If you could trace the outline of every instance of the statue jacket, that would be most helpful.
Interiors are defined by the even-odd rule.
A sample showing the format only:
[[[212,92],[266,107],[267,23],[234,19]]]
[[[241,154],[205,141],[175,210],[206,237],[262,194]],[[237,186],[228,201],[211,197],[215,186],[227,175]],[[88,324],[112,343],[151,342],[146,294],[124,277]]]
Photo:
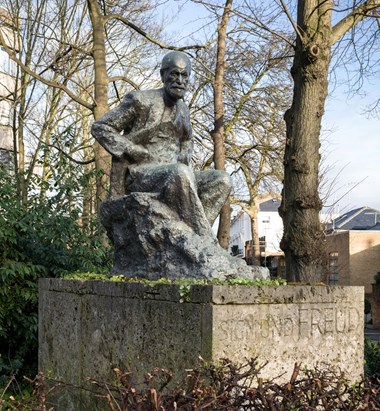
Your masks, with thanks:
[[[112,155],[114,160],[119,161],[126,160],[130,166],[149,164],[167,164],[179,162],[189,164],[192,153],[191,128],[188,108],[183,100],[178,100],[174,105],[165,104],[164,89],[159,89],[142,91],[136,90],[126,95],[120,105],[107,113],[100,119],[94,123],[91,131],[96,140]]]

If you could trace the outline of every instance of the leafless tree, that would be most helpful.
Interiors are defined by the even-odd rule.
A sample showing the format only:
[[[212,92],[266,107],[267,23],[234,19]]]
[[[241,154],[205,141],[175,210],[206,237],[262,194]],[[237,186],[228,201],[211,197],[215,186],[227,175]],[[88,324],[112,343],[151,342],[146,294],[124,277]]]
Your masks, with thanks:
[[[281,181],[282,172],[281,167],[284,142],[284,126],[282,118],[286,104],[290,104],[289,94],[290,78],[288,73],[290,46],[285,36],[274,35],[247,17],[247,10],[244,6],[244,2],[237,1],[232,4],[229,12],[231,15],[229,27],[225,34],[225,40],[223,44],[224,61],[223,68],[223,83],[221,88],[220,72],[213,69],[220,67],[223,62],[217,60],[217,44],[197,53],[196,76],[196,85],[191,103],[195,135],[198,145],[202,149],[197,149],[198,158],[205,168],[210,167],[218,152],[223,154],[225,167],[236,175],[236,169],[244,181],[243,197],[234,195],[233,202],[240,202],[253,220],[252,228],[256,227],[257,202],[265,190],[271,191],[268,182],[272,180]],[[213,4],[212,13],[221,19],[227,8]],[[214,124],[210,135],[214,136],[212,143],[206,138],[209,124]],[[257,7],[256,12],[263,20],[266,18],[264,10]],[[218,151],[215,145],[215,125],[218,125]],[[220,39],[220,25],[215,38]],[[217,102],[218,111],[212,110]],[[214,156],[209,154],[215,146]],[[214,86],[218,77],[218,89]],[[212,3],[206,3],[210,9]],[[228,214],[228,232],[229,230],[229,212]],[[257,239],[257,231],[253,236]]]
[[[280,210],[284,223],[284,234],[281,245],[285,253],[288,280],[293,281],[319,281],[323,279],[323,252],[324,236],[319,220],[319,212],[322,206],[318,193],[320,156],[319,152],[321,123],[328,91],[328,77],[332,48],[339,43],[349,31],[360,24],[367,24],[367,30],[372,30],[371,21],[377,18],[377,11],[380,6],[380,2],[375,0],[336,3],[331,0],[314,0],[298,1],[297,20],[293,20],[291,13],[286,6],[285,2],[281,0],[281,6],[291,22],[296,35],[295,55],[291,72],[294,80],[293,101],[291,108],[286,112],[285,118],[287,129],[287,135],[284,162],[285,166],[283,196]]]

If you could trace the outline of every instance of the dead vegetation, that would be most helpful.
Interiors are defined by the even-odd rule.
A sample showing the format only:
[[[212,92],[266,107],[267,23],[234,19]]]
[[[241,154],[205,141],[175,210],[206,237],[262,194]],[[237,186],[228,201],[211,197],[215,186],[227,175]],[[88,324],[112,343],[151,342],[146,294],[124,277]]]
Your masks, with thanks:
[[[1,394],[0,410],[54,411],[54,397],[63,391],[80,390],[105,410],[120,411],[194,411],[209,410],[246,411],[250,410],[261,411],[279,411],[300,410],[304,411],[321,410],[348,410],[352,411],[380,409],[380,380],[365,378],[353,385],[344,374],[327,368],[305,369],[300,363],[295,364],[292,375],[288,382],[282,383],[260,377],[263,366],[259,366],[256,357],[241,365],[234,364],[227,360],[223,360],[217,365],[202,361],[198,367],[186,371],[186,377],[181,383],[173,384],[173,373],[157,367],[145,375],[144,381],[135,381],[134,373],[114,369],[115,379],[112,383],[89,378],[89,387],[78,387],[58,381],[48,379],[40,372],[33,380],[27,379],[33,386],[33,393],[30,398],[17,400],[11,396],[5,401],[6,390]]]

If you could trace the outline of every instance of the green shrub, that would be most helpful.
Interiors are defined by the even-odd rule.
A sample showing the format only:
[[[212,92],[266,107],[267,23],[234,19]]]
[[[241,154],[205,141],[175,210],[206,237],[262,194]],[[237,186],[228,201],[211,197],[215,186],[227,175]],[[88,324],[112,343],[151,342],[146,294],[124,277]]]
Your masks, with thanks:
[[[366,376],[372,378],[380,378],[380,342],[376,342],[366,338],[364,344],[364,350],[365,364],[364,368]]]
[[[0,167],[0,377],[0,385],[8,376],[19,372],[30,374],[36,373],[37,359],[37,289],[38,279],[42,277],[57,277],[69,272],[80,271],[109,272],[111,260],[111,251],[109,246],[105,246],[102,241],[103,228],[93,219],[85,228],[79,224],[80,209],[65,199],[63,190],[58,186],[51,190],[51,195],[47,198],[40,196],[35,186],[29,195],[27,204],[22,204],[16,189],[15,177],[5,173]],[[67,191],[67,180],[64,187]]]
[[[44,267],[40,266],[24,261],[18,261],[7,260],[2,262],[0,269],[0,376],[0,385],[5,382],[8,376],[17,373],[18,369],[23,369],[24,373],[34,372],[37,361],[37,328],[38,324],[37,313],[37,302],[38,298],[37,287],[38,278],[44,275],[46,271]]]

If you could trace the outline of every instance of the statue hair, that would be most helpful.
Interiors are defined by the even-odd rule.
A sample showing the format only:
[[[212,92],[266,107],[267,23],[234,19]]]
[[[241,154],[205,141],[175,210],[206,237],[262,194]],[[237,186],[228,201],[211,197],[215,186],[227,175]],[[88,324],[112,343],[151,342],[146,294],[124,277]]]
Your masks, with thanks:
[[[161,67],[160,71],[163,72],[174,64],[176,61],[181,60],[185,61],[187,66],[190,72],[191,70],[191,63],[189,58],[185,53],[178,51],[171,51],[164,56],[162,60]]]

